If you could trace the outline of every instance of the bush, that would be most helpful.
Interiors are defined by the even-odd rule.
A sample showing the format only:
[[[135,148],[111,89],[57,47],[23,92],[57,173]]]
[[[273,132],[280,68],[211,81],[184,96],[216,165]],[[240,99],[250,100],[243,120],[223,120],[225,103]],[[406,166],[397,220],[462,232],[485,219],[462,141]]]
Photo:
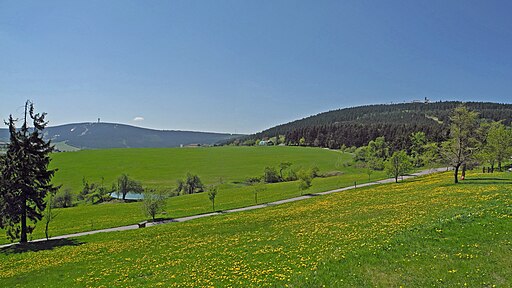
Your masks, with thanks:
[[[84,177],[83,182],[83,188],[77,196],[78,200],[83,200],[90,203],[95,204],[107,201],[111,199],[110,193],[117,191],[117,186],[113,183],[110,189],[105,188],[102,183],[101,185],[96,183],[89,183]]]
[[[85,178],[82,179],[83,187],[79,194],[78,195],[78,200],[83,200],[87,199],[89,194],[95,190],[95,185],[94,183],[90,184],[89,183]]]
[[[355,153],[355,152],[357,148],[358,147],[352,146],[350,147],[344,150],[346,151],[343,152],[350,153]]]
[[[331,171],[323,173],[324,174],[320,176],[322,177],[331,177],[340,176],[344,174],[342,171]]]
[[[318,177],[319,176],[318,171],[319,173],[319,168],[315,166],[316,167],[311,168],[310,173],[311,171],[311,177],[314,178]]]
[[[307,169],[309,170],[301,170],[296,174],[298,174],[299,182],[299,189],[301,193],[301,195],[312,186],[312,178],[313,180],[312,173],[313,175],[312,169]]]
[[[73,206],[73,196],[70,189],[68,188],[63,191],[58,193],[53,198],[53,199],[51,204],[53,208],[65,208]]]
[[[290,169],[287,174],[287,175],[284,180],[287,181],[294,181],[298,180],[298,178],[297,171],[293,169]]]
[[[185,180],[181,180],[181,179],[177,180],[177,186],[176,190],[177,192],[181,192],[183,194],[191,194],[200,192],[204,192],[204,186],[201,181],[199,177],[188,172]]]
[[[257,145],[257,144],[254,139],[247,139],[249,140],[245,140],[242,144],[244,146],[252,146]]]
[[[264,176],[263,178],[264,182],[269,183],[275,183],[279,182],[280,178],[278,173],[275,168],[271,167],[266,167],[264,171]]]
[[[256,183],[260,183],[261,182],[261,178],[259,177],[250,177],[248,178],[245,179],[247,180],[243,181],[248,185],[252,185]]]

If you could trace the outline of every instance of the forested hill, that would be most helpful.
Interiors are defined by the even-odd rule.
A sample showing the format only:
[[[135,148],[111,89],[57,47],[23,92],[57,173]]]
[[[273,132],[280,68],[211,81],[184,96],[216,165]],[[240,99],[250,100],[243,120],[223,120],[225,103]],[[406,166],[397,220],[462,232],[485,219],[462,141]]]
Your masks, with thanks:
[[[342,145],[351,146],[360,146],[365,145],[371,140],[383,135],[395,148],[403,148],[409,146],[409,135],[414,132],[419,131],[425,132],[428,138],[433,141],[442,141],[447,137],[450,113],[459,105],[464,104],[470,109],[478,112],[481,118],[497,121],[502,120],[509,126],[512,118],[512,104],[504,104],[481,102],[435,102],[433,103],[409,103],[372,105],[341,109],[322,113],[299,120],[277,126],[244,138],[243,140],[264,139],[274,137],[278,135],[285,135],[287,145],[298,145],[303,137],[302,145],[334,148],[338,148]]]

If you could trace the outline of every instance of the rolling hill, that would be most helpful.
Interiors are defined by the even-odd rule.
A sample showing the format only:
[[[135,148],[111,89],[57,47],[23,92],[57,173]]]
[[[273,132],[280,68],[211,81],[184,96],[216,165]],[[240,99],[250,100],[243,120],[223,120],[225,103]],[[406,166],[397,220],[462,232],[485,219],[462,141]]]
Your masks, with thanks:
[[[142,186],[168,195],[174,194],[178,179],[185,179],[187,172],[198,175],[205,186],[215,185],[219,192],[215,200],[216,209],[232,209],[253,205],[256,201],[261,204],[301,196],[297,181],[264,184],[255,199],[254,186],[247,184],[246,179],[262,176],[266,166],[277,167],[282,162],[292,163],[291,167],[282,173],[286,176],[293,170],[307,169],[318,166],[320,173],[331,177],[316,177],[308,193],[321,192],[342,187],[352,186],[356,181],[359,185],[370,181],[364,170],[349,164],[354,160],[351,154],[324,149],[303,147],[244,147],[226,146],[196,149],[166,148],[142,148],[85,150],[69,153],[53,153],[50,168],[58,170],[52,180],[53,184],[61,186],[59,196],[68,189],[76,198],[84,186],[83,181],[110,189],[121,173],[126,173],[131,178],[140,182]],[[52,224],[52,235],[59,235],[113,227],[138,223],[147,219],[143,212],[143,202],[122,203],[114,201],[94,205],[82,202],[73,207],[54,210],[60,215]],[[166,200],[165,209],[166,213],[158,216],[164,218],[174,218],[211,212],[212,206],[207,192],[172,197]],[[32,235],[34,239],[43,238],[45,225],[39,222]],[[371,181],[387,177],[383,171],[377,171],[372,176]],[[0,245],[8,243],[4,230],[0,229]],[[328,173],[332,171],[342,171],[336,174]]]
[[[46,128],[44,137],[57,144],[57,148],[61,150],[73,150],[73,148],[84,149],[127,148],[150,148],[179,147],[180,145],[201,144],[213,145],[228,140],[237,136],[232,134],[166,130],[156,130],[121,124],[109,123],[77,123],[51,127]],[[0,142],[9,140],[8,129],[0,129]]]
[[[0,287],[7,287],[119,287],[381,287],[512,287],[511,198],[510,173],[482,174],[471,172],[465,184],[453,184],[448,174],[438,174],[396,184],[367,187],[239,213],[225,213],[218,216],[121,232],[103,233],[64,240],[59,240],[0,249]],[[206,196],[202,201],[208,203]]]
[[[383,135],[390,142],[394,148],[401,149],[410,146],[409,136],[412,132],[421,131],[425,132],[428,138],[433,141],[442,141],[446,139],[448,131],[450,115],[455,107],[464,104],[468,109],[479,112],[480,118],[495,121],[502,121],[509,126],[512,120],[512,104],[504,104],[484,102],[453,102],[437,102],[433,103],[423,102],[392,104],[385,104],[362,106],[335,110],[322,113],[273,127],[256,134],[244,137],[242,141],[246,140],[270,138],[279,135],[285,135],[287,145],[297,145],[301,143],[300,139],[304,138],[301,145],[334,148],[338,148],[342,145],[351,146],[360,146],[365,145],[371,140]]]

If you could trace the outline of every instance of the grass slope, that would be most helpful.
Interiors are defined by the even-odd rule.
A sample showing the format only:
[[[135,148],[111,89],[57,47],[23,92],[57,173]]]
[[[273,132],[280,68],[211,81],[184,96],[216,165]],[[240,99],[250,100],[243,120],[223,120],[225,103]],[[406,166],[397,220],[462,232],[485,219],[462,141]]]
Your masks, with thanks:
[[[456,287],[508,287],[512,285],[512,244],[511,240],[512,226],[512,176],[507,173],[490,175],[470,173],[468,179],[459,185],[452,184],[450,174],[444,173],[402,183],[363,188],[264,209],[130,231],[93,235],[65,241],[5,249],[0,252],[0,287],[23,286],[113,286],[122,287],[145,286],[169,286],[192,287],[219,286],[258,287],[262,286],[317,287],[352,287],[356,286],[395,287],[402,286],[423,287],[427,286]]]
[[[325,149],[292,147],[219,147],[217,148],[181,149],[122,149],[87,151],[55,154],[51,165],[60,169],[53,181],[66,187],[80,187],[83,175],[90,179],[99,179],[101,175],[105,175],[105,182],[116,177],[124,171],[145,185],[162,189],[171,189],[177,178],[183,177],[186,171],[193,171],[199,174],[205,183],[215,183],[222,174],[225,182],[219,186],[219,192],[216,199],[216,211],[254,205],[254,187],[232,183],[252,176],[261,175],[265,166],[276,166],[281,162],[288,161],[294,163],[295,167],[309,168],[317,165],[322,172],[336,170],[344,171],[341,176],[314,179],[312,188],[308,192],[320,192],[336,188],[350,186],[356,181],[359,183],[368,182],[368,176],[360,169],[345,165],[353,160],[351,155]],[[134,203],[109,203],[94,205],[80,205],[76,207],[55,210],[58,215],[50,225],[50,234],[53,236],[134,224],[147,219],[142,210],[142,202]],[[206,192],[170,198],[166,201],[165,215],[159,214],[159,218],[174,218],[210,212],[212,208]],[[266,184],[266,190],[258,194],[258,204],[295,197],[300,195],[297,182]],[[34,239],[45,238],[43,221],[37,224],[32,236]],[[4,231],[0,230],[0,244],[9,243]],[[385,177],[383,171],[372,174],[373,179]]]
[[[62,141],[60,142],[52,143],[58,151],[65,152],[75,152],[80,150],[80,148],[75,147],[68,144],[67,143],[66,141]]]

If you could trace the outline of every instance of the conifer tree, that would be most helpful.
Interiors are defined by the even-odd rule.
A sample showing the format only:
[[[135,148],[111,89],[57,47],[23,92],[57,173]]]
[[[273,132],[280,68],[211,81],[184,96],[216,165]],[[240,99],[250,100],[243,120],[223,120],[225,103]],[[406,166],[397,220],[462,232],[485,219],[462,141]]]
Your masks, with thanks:
[[[54,148],[49,141],[44,141],[42,132],[48,123],[45,119],[46,113],[35,114],[33,104],[26,101],[23,123],[20,129],[16,129],[16,120],[10,115],[8,122],[10,137],[7,153],[3,156],[0,174],[0,228],[5,229],[8,236],[12,241],[19,239],[21,243],[27,242],[27,235],[33,231],[34,226],[27,223],[27,219],[34,224],[42,219],[46,204],[45,198],[48,193],[54,193],[59,189],[51,184],[51,180],[56,170],[49,170],[50,154]],[[29,128],[29,120],[33,126]]]

